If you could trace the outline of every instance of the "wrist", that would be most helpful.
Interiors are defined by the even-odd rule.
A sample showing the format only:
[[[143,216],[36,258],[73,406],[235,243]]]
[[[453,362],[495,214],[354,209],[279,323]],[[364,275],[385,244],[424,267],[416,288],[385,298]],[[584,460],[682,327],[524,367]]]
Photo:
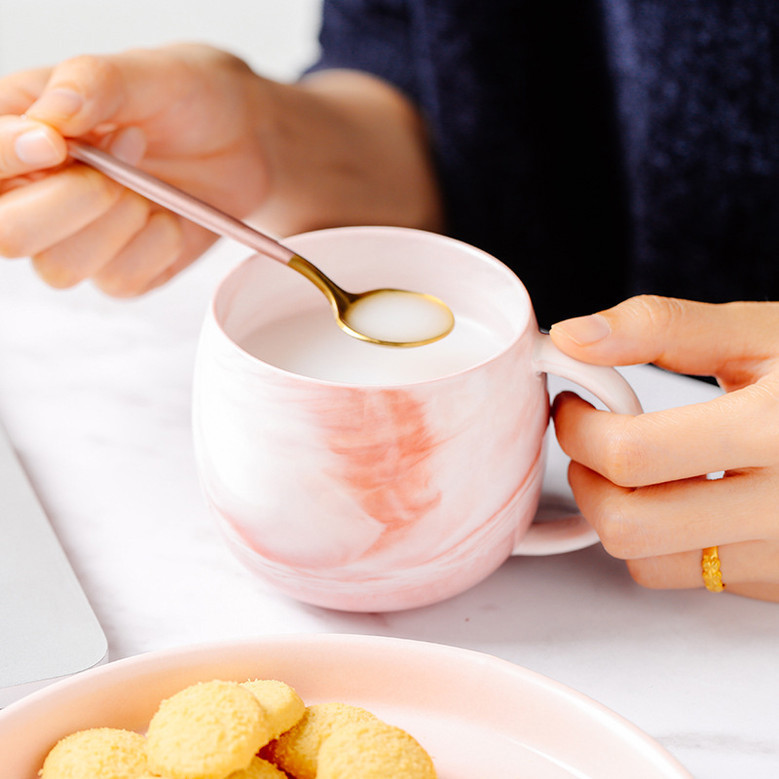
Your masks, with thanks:
[[[252,86],[253,134],[267,164],[269,188],[268,197],[255,216],[282,234],[345,224],[395,224],[433,230],[441,229],[441,206],[424,127],[414,107],[394,89],[372,77],[346,71],[328,71],[291,85],[259,79]]]

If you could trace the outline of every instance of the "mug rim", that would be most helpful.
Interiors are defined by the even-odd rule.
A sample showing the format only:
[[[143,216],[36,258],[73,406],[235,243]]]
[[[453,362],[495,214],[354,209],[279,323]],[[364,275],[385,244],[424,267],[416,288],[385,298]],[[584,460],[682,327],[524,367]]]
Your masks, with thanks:
[[[217,311],[218,302],[231,280],[249,265],[258,262],[276,262],[256,252],[251,254],[234,266],[220,279],[211,296],[208,308],[208,317],[216,332],[238,353],[250,363],[261,365],[272,372],[301,381],[336,388],[371,390],[383,390],[434,384],[462,376],[502,357],[526,337],[528,330],[538,331],[533,305],[528,291],[521,279],[504,263],[486,251],[464,241],[444,234],[418,228],[386,225],[355,225],[331,227],[311,230],[289,236],[283,240],[292,250],[297,239],[330,234],[358,234],[403,233],[434,242],[452,244],[465,251],[504,275],[509,283],[515,286],[525,305],[525,322],[517,322],[517,332],[507,343],[487,358],[459,370],[449,372],[432,378],[392,383],[374,383],[339,381],[309,376],[280,367],[258,357],[243,348],[239,342],[228,333]]]

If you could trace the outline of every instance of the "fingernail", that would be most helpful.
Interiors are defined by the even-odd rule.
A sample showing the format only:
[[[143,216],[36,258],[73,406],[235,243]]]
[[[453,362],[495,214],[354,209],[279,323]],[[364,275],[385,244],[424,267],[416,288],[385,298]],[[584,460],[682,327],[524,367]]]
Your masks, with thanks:
[[[605,338],[611,334],[611,328],[607,319],[599,314],[595,314],[566,320],[552,326],[556,332],[561,332],[578,345],[583,346],[591,345]]]
[[[42,129],[33,129],[17,137],[14,143],[14,150],[17,157],[24,165],[37,166],[43,166],[54,165],[62,160],[62,152],[57,147],[49,135]]]
[[[62,120],[73,116],[80,111],[84,104],[83,96],[74,90],[66,88],[55,88],[46,92],[35,104],[27,114],[48,120]]]
[[[142,160],[146,150],[146,139],[143,131],[135,127],[129,127],[119,132],[111,144],[109,150],[116,157],[129,164],[136,165]]]

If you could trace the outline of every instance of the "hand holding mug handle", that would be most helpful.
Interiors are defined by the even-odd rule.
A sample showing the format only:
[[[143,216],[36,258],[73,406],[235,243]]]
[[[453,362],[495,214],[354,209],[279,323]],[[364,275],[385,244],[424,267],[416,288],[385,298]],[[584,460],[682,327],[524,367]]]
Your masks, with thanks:
[[[559,350],[548,335],[539,333],[535,344],[533,361],[535,369],[538,373],[552,374],[573,381],[592,393],[603,402],[611,412],[634,415],[644,413],[639,400],[626,380],[614,368],[583,363],[570,357]],[[551,522],[533,523],[512,552],[516,555],[545,555],[588,546],[598,541],[598,535],[580,513],[558,518]]]

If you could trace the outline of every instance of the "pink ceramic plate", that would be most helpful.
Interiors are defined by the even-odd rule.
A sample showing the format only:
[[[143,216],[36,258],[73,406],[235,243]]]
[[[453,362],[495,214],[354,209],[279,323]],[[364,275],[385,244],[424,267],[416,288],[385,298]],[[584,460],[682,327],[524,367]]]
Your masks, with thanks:
[[[103,726],[143,729],[160,700],[194,681],[218,678],[241,680],[258,677],[279,678],[294,686],[307,703],[338,700],[365,707],[387,721],[407,729],[428,749],[442,779],[471,779],[475,777],[588,777],[630,779],[690,776],[662,747],[624,719],[584,696],[542,676],[488,655],[446,646],[398,639],[348,635],[308,635],[271,637],[153,653],[115,662],[36,692],[0,712],[0,751],[4,776],[20,779],[34,779],[48,749],[62,736],[80,728]]]

